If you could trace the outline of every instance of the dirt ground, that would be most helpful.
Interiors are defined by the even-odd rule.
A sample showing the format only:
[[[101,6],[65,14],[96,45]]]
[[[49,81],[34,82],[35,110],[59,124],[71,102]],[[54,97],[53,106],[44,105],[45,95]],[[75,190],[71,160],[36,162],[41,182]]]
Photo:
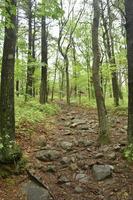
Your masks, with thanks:
[[[45,121],[33,125],[26,123],[24,123],[17,128],[17,140],[23,150],[24,154],[28,159],[27,169],[33,172],[35,177],[39,177],[42,183],[50,189],[48,189],[55,200],[133,200],[133,165],[125,160],[122,153],[127,141],[126,131],[127,127],[127,119],[126,115],[118,115],[118,113],[111,113],[109,117],[110,125],[110,136],[111,142],[109,145],[99,146],[97,142],[98,134],[98,126],[97,113],[95,109],[73,106],[69,107],[62,104],[61,112],[53,117],[48,117]],[[0,199],[3,200],[25,200],[25,198],[22,191],[23,185],[30,179],[25,170],[21,175],[13,175],[7,178],[0,179]],[[101,181],[97,181],[92,169],[95,164],[105,164],[113,166],[113,172],[111,176]],[[60,157],[51,161],[42,161],[36,158],[36,153],[41,150],[49,149],[56,150],[60,153]],[[65,163],[62,162],[62,158],[66,157]],[[63,147],[64,141],[68,146]],[[80,179],[82,173],[84,177]]]

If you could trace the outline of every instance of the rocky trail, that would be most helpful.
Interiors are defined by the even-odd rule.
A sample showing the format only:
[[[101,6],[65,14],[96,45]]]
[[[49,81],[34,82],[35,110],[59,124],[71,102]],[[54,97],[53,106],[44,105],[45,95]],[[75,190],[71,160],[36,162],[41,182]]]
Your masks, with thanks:
[[[69,107],[62,104],[61,112],[57,115],[48,118],[46,123],[45,121],[31,127],[27,124],[24,124],[17,129],[17,137],[29,161],[26,172],[18,176],[13,175],[12,177],[0,180],[0,199],[7,200],[11,199],[14,200],[26,200],[24,199],[33,200],[71,200],[133,200],[133,165],[128,163],[123,157],[123,150],[126,144],[126,138],[127,120],[126,116],[119,116],[116,114],[110,114],[110,128],[111,144],[102,146],[102,147],[97,144],[98,130],[98,123],[96,109],[91,109],[73,106]],[[30,129],[31,135],[27,134]]]

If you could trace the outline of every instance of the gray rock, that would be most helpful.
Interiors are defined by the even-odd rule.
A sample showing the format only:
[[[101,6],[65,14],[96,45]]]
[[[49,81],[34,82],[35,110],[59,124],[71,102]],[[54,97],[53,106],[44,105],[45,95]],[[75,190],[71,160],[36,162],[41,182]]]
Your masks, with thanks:
[[[100,149],[105,153],[107,153],[109,151],[110,147],[105,145],[106,146],[104,146]]]
[[[83,173],[78,173],[80,174],[77,174],[75,179],[81,183],[87,183],[89,178],[88,177],[87,175]]]
[[[79,130],[89,130],[89,127],[87,125],[83,125],[79,127]]]
[[[71,124],[71,122],[67,122],[69,121],[65,122],[64,126],[65,124],[65,127],[69,127]]]
[[[76,186],[75,188],[75,192],[78,193],[82,193],[83,191],[83,190],[80,186]]]
[[[54,150],[44,150],[37,152],[36,157],[36,158],[42,161],[53,161],[59,158],[60,158],[60,153],[58,151]]]
[[[126,133],[126,130],[123,128],[121,128],[120,131],[122,133]]]
[[[107,156],[107,158],[109,158],[111,160],[115,160],[116,159],[116,155],[115,152],[111,152],[113,153],[109,153]]]
[[[47,172],[55,173],[56,171],[56,166],[54,165],[48,165],[47,170]]]
[[[69,165],[70,170],[75,171],[79,168],[78,167],[76,163],[71,163],[70,167]]]
[[[120,144],[117,144],[113,146],[113,148],[115,151],[119,151],[121,149]]]
[[[45,136],[43,135],[39,136],[38,139],[37,137],[35,142],[37,146],[44,147],[47,145],[47,140]]]
[[[80,144],[78,145],[81,145],[85,147],[87,147],[91,146],[94,142],[90,140],[85,139],[87,140],[84,139],[80,139],[78,143]]]
[[[75,128],[79,125],[86,124],[86,120],[76,119],[74,119],[70,127],[73,128]]]
[[[26,195],[26,199],[29,200],[49,200],[51,199],[50,195],[48,191],[42,187],[39,186],[33,182],[30,181],[24,185],[23,189],[22,189],[24,194]]]
[[[126,124],[123,128],[127,131],[128,127]]]
[[[61,184],[67,183],[70,182],[66,176],[60,176],[58,179],[58,183]]]
[[[100,181],[105,179],[111,176],[112,174],[112,172],[113,166],[109,165],[94,165],[93,168],[93,172],[95,176],[96,180]]]
[[[97,159],[105,157],[104,156],[104,154],[102,153],[98,153],[93,157]]]
[[[68,151],[72,149],[73,144],[69,142],[63,141],[63,143],[62,141],[60,145],[63,149]]]
[[[62,165],[69,165],[71,163],[71,159],[67,157],[63,157],[60,162]]]

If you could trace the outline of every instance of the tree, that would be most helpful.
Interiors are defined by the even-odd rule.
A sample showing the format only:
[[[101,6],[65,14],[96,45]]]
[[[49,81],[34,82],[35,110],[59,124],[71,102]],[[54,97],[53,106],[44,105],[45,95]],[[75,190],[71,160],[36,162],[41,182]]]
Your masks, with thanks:
[[[1,79],[1,83],[0,104],[0,138],[1,140],[0,145],[1,149],[0,156],[0,161],[3,162],[11,162],[18,158],[20,155],[19,153],[15,152],[15,148],[16,148],[14,143],[15,141],[15,121],[14,100],[14,73],[15,57],[16,37],[16,0],[5,0],[5,34],[3,52],[2,64]]]
[[[126,18],[126,23],[127,41],[127,50],[128,68],[128,139],[129,143],[133,143],[133,1],[131,0],[125,0],[125,4]]]
[[[99,141],[101,143],[106,143],[109,141],[108,134],[108,122],[106,109],[104,100],[102,90],[100,84],[101,82],[99,74],[100,59],[99,44],[99,36],[98,38],[99,32],[98,34],[99,25],[100,11],[99,4],[99,0],[93,0],[94,15],[92,29],[92,40],[93,58],[93,80],[95,93],[97,106],[98,111],[99,125],[100,130]]]
[[[77,27],[77,25],[81,18],[85,7],[85,1],[83,1],[83,6],[75,17],[74,19],[73,15],[74,17],[76,2],[78,1],[74,1],[72,5],[72,2],[70,0],[69,3],[67,17],[64,16],[60,19],[59,24],[59,33],[58,44],[58,48],[60,53],[63,58],[64,62],[64,66],[66,79],[66,99],[68,106],[70,103],[70,82],[69,65],[69,56],[68,54],[70,49],[72,45],[73,39],[73,35]],[[61,6],[63,10],[63,4],[62,0],[61,1]],[[71,7],[72,6],[72,9]]]
[[[47,75],[48,59],[47,43],[47,37],[46,22],[46,17],[44,16],[42,16],[42,26],[41,41],[41,60],[42,58],[41,63],[42,67],[41,72],[41,81],[40,96],[40,102],[41,104],[45,104],[47,101],[48,95],[47,80]]]
[[[33,77],[34,69],[32,65],[32,52],[33,38],[32,23],[33,19],[32,10],[32,1],[30,0],[28,0],[28,7],[27,11],[28,21],[28,58],[27,71],[27,75],[26,90],[26,95],[27,95],[32,96],[33,94]],[[27,100],[27,96],[26,97]]]

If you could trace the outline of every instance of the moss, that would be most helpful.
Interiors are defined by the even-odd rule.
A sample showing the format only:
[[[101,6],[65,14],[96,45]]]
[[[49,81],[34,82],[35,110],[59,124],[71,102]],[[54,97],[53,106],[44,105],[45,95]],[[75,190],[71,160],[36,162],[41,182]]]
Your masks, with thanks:
[[[19,174],[24,172],[25,171],[27,162],[28,162],[26,157],[22,157],[17,163],[16,167],[15,172]]]
[[[133,162],[133,144],[132,143],[130,144],[124,149],[123,154],[126,159],[130,162]]]
[[[6,180],[5,181],[8,186],[12,186],[15,185],[15,180],[11,178],[6,178]]]
[[[6,164],[10,163],[9,164],[18,162],[21,158],[22,156],[22,152],[20,148],[17,144],[13,143],[15,144],[13,144],[9,147],[10,146],[6,146],[1,149],[0,156],[0,163]]]
[[[0,164],[0,177],[5,178],[7,178],[11,176],[12,175],[18,175],[24,173],[25,169],[26,169],[27,159],[23,157],[16,163],[6,165],[8,164]]]

